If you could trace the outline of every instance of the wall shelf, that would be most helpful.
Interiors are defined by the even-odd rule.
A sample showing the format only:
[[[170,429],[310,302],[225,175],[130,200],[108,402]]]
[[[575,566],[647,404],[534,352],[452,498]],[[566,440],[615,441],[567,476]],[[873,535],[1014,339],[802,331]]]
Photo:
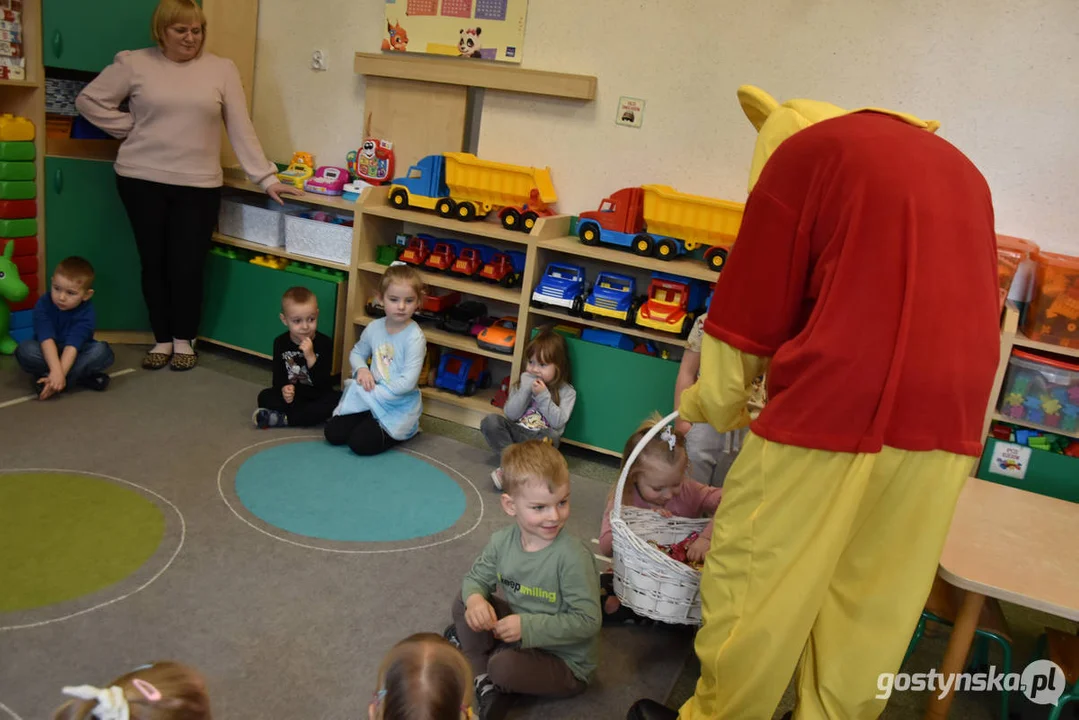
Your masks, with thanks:
[[[301,197],[287,197],[285,202],[295,202],[322,207],[330,208],[349,213],[355,213],[356,202],[347,200],[339,196],[328,196],[305,192]],[[224,176],[224,186],[265,195],[261,187],[249,181],[241,170],[237,168],[225,168],[223,172]]]
[[[394,53],[363,53],[357,52],[354,61],[354,71],[361,75],[499,90],[587,101],[593,100],[596,92],[597,80],[595,76],[523,69],[512,64],[476,61],[442,57]]]

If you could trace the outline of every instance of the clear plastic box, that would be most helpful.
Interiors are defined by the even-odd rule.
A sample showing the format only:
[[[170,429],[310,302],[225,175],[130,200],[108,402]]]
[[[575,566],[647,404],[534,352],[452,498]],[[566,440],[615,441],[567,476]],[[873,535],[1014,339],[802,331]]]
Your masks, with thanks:
[[[1028,422],[1069,433],[1079,432],[1079,364],[1038,355],[1018,350],[1013,350],[1000,399],[999,412],[1007,418],[1020,422]]]
[[[1035,274],[1033,293],[1023,324],[1023,333],[1031,339],[1072,348],[1079,348],[1079,257],[1039,251],[1034,254]]]

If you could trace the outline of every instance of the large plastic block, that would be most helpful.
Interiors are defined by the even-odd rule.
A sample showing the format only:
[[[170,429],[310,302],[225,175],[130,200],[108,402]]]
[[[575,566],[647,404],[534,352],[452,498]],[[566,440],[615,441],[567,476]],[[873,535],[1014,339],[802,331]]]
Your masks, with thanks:
[[[36,255],[22,256],[12,258],[19,271],[20,277],[35,275],[38,271],[38,259]]]
[[[36,197],[37,188],[35,182],[29,181],[0,181],[0,199],[7,200],[11,200],[32,199]]]
[[[33,310],[22,310],[20,311],[11,313],[10,320],[10,329],[20,329],[30,327],[32,327],[33,321]]]
[[[26,161],[6,161],[0,160],[0,180],[19,181],[33,181],[36,177],[36,167],[35,163]]]
[[[25,141],[17,142],[0,142],[0,160],[7,161],[31,161],[35,159],[36,155],[36,149],[33,142]]]
[[[11,114],[0,115],[0,141],[33,141],[35,137],[35,129],[33,124],[29,119],[22,117],[18,117]]]
[[[0,200],[0,218],[5,219],[11,219],[34,218],[37,216],[37,202],[33,199],[27,199],[25,200]]]
[[[4,250],[9,243],[14,242],[15,244],[13,255],[17,257],[28,255],[36,255],[38,251],[38,243],[36,235],[30,237],[0,238],[0,253]]]
[[[0,219],[0,237],[20,237],[33,236],[37,234],[37,222],[36,218],[28,218],[24,219]]]

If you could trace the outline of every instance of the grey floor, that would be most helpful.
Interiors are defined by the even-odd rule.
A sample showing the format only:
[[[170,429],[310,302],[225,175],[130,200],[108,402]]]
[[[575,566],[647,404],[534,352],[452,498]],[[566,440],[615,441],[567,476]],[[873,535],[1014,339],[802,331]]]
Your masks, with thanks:
[[[1013,665],[1020,670],[1032,656],[1035,640],[1047,625],[1071,632],[1076,630],[1076,624],[1020,607],[1005,605],[1004,610],[1013,635],[1014,655]],[[214,346],[202,345],[200,364],[205,369],[253,382],[266,383],[269,377],[269,362]],[[618,459],[564,445],[564,452],[573,474],[609,483],[615,482],[618,474]],[[1000,717],[999,695],[992,693],[965,693],[958,696],[952,707],[951,717],[962,720]],[[923,639],[905,669],[909,672],[926,671],[939,665],[947,640],[945,632]],[[434,418],[424,417],[421,425],[425,432],[441,435],[478,448],[487,447],[478,431]],[[12,358],[0,356],[0,404],[27,394],[28,380],[17,371]],[[925,695],[896,693],[882,716],[887,720],[921,717],[924,710]],[[669,706],[677,707],[692,694],[698,671],[695,658],[691,657],[666,700]],[[1012,702],[1011,710],[1016,718],[1044,718],[1048,716],[1047,708],[1034,706],[1021,697]],[[116,368],[137,367],[141,347],[118,347]],[[794,692],[791,686],[776,711],[776,717],[794,706]],[[1000,654],[995,652],[991,660],[1000,663]]]

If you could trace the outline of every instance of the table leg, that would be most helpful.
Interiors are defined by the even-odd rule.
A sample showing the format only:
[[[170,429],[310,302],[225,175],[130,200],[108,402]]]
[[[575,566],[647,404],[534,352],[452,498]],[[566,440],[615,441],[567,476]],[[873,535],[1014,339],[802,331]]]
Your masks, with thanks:
[[[963,599],[947,647],[940,671],[946,677],[957,677],[963,670],[967,659],[984,602],[986,596],[967,591]],[[947,716],[949,709],[954,697],[954,691],[948,693],[944,698],[940,698],[938,691],[931,694],[926,711],[925,720],[944,720]]]

